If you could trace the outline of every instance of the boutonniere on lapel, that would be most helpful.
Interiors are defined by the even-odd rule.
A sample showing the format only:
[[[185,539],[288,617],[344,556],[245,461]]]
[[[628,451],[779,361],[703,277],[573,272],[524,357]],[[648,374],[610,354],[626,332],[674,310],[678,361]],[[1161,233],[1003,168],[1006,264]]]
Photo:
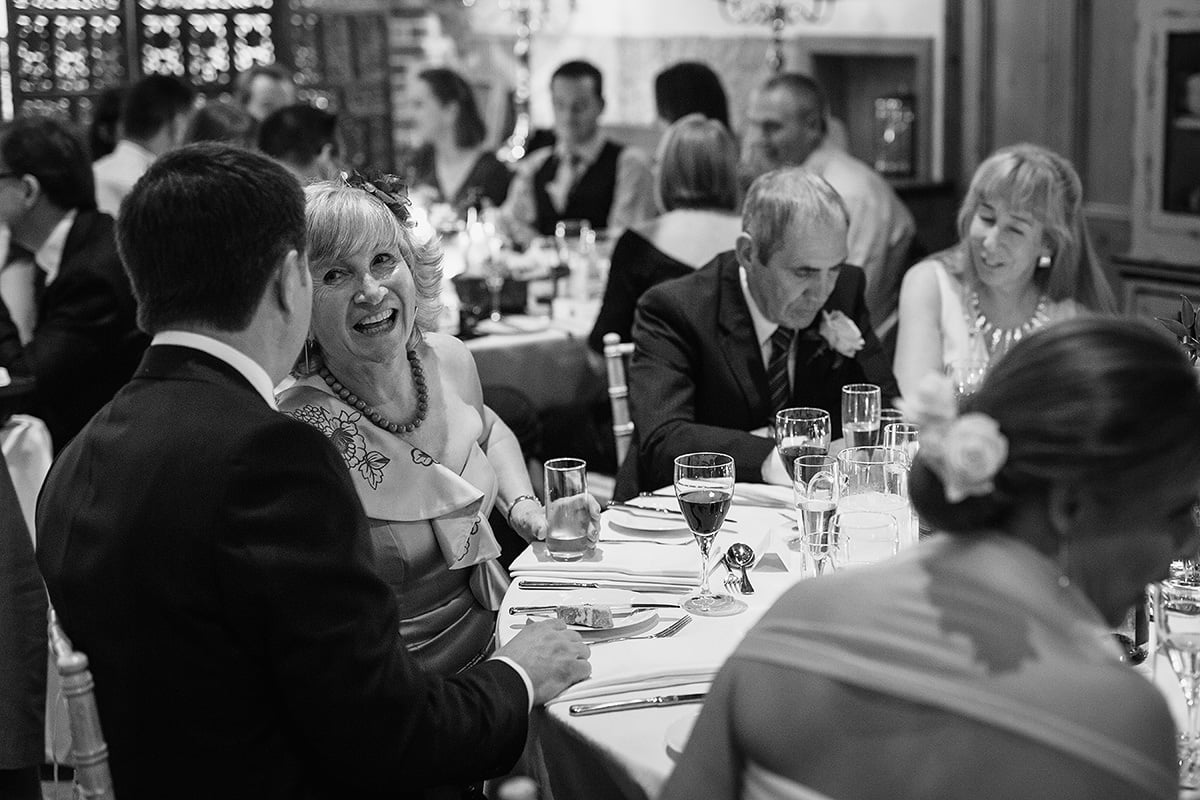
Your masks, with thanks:
[[[865,339],[852,319],[839,310],[821,312],[821,321],[817,332],[823,341],[814,358],[831,349],[835,354],[834,367],[839,366],[843,358],[853,358],[865,345]]]

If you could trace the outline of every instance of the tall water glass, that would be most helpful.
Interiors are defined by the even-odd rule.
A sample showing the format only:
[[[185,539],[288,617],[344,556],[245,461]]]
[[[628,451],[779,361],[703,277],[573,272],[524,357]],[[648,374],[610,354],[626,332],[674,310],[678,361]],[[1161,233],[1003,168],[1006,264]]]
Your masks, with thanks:
[[[711,591],[708,580],[714,540],[722,525],[733,498],[735,473],[733,457],[719,453],[703,452],[678,456],[674,462],[674,486],[680,508],[699,547],[702,559],[698,592],[684,601],[682,607],[690,613],[703,616],[725,616],[744,609],[745,605],[726,594],[716,594]]]
[[[849,384],[842,387],[842,432],[847,447],[859,447],[877,445],[880,427],[881,391],[879,386],[872,384]]]
[[[586,461],[575,458],[558,458],[547,461],[544,466],[544,487],[548,528],[545,548],[552,559],[563,561],[576,561],[589,554],[594,550],[599,537],[599,526],[592,517],[587,485]]]
[[[1200,586],[1188,585],[1168,580],[1153,587],[1154,601],[1154,618],[1159,648],[1167,657],[1182,689],[1186,707],[1186,722],[1178,738],[1179,782],[1181,787],[1191,789],[1200,788],[1200,726],[1200,705],[1197,701],[1200,697]]]
[[[887,427],[892,424],[897,424],[905,422],[903,414],[899,409],[891,408],[882,408],[880,412],[880,439],[873,443],[886,445],[882,437],[885,435]]]
[[[776,415],[774,430],[776,446],[782,461],[791,479],[795,478],[793,470],[795,459],[800,456],[827,454],[831,439],[831,418],[829,413],[823,409],[806,407],[781,409]]]
[[[882,446],[902,450],[907,455],[910,468],[919,448],[919,442],[918,438],[919,430],[917,426],[910,423],[897,422],[886,425],[883,430]]]
[[[838,455],[838,464],[841,493],[838,503],[838,512],[863,511],[889,513],[895,518],[901,547],[916,542],[916,532],[913,525],[907,485],[909,459],[902,450],[884,447],[857,447],[842,450]]]
[[[840,489],[836,458],[828,455],[807,455],[794,458],[793,485],[797,524],[795,536],[790,537],[786,542],[789,548],[805,554],[814,567],[819,567],[811,548],[822,544],[820,533],[828,534],[831,529],[831,520],[836,510]],[[827,536],[824,545],[832,545]],[[833,553],[824,553],[832,559]],[[808,572],[808,563],[802,571]]]

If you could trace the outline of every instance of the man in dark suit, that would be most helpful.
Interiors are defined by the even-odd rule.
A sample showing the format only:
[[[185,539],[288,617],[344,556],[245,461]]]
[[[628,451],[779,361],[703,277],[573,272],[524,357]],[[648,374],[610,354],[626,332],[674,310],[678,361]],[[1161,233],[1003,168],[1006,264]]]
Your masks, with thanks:
[[[0,367],[36,378],[35,390],[24,410],[45,420],[57,450],[62,448],[131,375],[149,340],[136,327],[134,298],[116,250],[112,217],[96,211],[92,168],[83,140],[62,121],[33,117],[12,121],[0,129],[0,223],[8,226],[12,238],[0,282]]]
[[[175,150],[153,164],[124,203],[117,236],[139,300],[139,321],[155,337],[135,376],[68,446],[53,467],[38,503],[39,561],[55,608],[77,647],[89,655],[115,784],[121,798],[178,797],[333,798],[382,795],[422,796],[425,787],[469,783],[508,771],[525,745],[528,710],[590,673],[587,645],[556,620],[530,625],[490,659],[447,680],[423,673],[404,648],[394,594],[374,575],[367,522],[340,456],[320,432],[275,411],[272,389],[294,362],[309,327],[312,287],[305,255],[304,196],[296,179],[265,156],[211,142]]]
[[[830,412],[835,439],[840,433],[840,394],[843,385],[862,381],[881,385],[885,400],[898,394],[896,383],[872,329],[864,298],[864,279],[861,269],[845,264],[847,213],[837,193],[821,178],[803,169],[789,168],[766,173],[751,185],[743,209],[743,230],[732,252],[724,253],[693,274],[654,286],[639,301],[633,331],[635,350],[630,367],[630,400],[638,446],[634,463],[628,458],[618,481],[617,496],[627,496],[636,486],[646,490],[672,483],[674,457],[694,451],[718,451],[734,456],[738,480],[787,484],[788,479],[767,429],[779,408],[801,406],[820,407]]]

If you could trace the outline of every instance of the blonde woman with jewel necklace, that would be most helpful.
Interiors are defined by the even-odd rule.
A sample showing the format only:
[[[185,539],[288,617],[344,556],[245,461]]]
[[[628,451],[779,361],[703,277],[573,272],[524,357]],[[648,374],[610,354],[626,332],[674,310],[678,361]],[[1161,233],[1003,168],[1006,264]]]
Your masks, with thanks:
[[[487,520],[495,504],[525,540],[545,538],[545,512],[534,495],[520,448],[510,429],[484,404],[473,357],[459,340],[433,331],[440,306],[441,256],[438,242],[417,242],[410,226],[404,185],[392,176],[369,180],[355,174],[306,188],[306,229],[309,266],[314,288],[310,338],[295,367],[296,384],[279,395],[279,409],[326,434],[342,456],[370,522],[377,572],[394,590],[401,612],[400,630],[410,651],[427,670],[445,675],[460,671],[491,652],[496,609],[509,580],[496,558],[501,551]]]
[[[900,298],[900,320],[894,368],[903,395],[909,396],[926,373],[940,371],[955,361],[996,362],[1019,340],[1045,325],[1089,311],[1107,313],[1116,312],[1115,298],[1093,250],[1083,217],[1081,180],[1068,160],[1042,147],[1020,143],[997,151],[978,167],[958,214],[960,243],[913,266],[904,277]]]

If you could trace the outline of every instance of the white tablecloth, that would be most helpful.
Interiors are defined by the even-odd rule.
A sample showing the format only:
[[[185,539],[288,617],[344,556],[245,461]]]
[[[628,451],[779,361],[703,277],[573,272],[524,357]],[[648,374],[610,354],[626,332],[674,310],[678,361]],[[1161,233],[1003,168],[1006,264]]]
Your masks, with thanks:
[[[800,566],[783,541],[792,523],[788,511],[742,505],[735,502],[728,515],[739,521],[717,536],[717,546],[723,549],[736,540],[750,543],[763,555],[749,573],[757,593],[741,597],[748,609],[739,615],[720,618],[694,617],[691,623],[671,639],[595,644],[592,651],[593,679],[572,687],[563,699],[535,713],[535,745],[550,774],[538,776],[558,800],[584,796],[647,799],[657,796],[675,763],[666,745],[667,730],[676,722],[697,715],[699,704],[623,711],[589,716],[570,716],[569,705],[595,692],[590,686],[628,671],[638,663],[661,667],[664,662],[676,661],[682,666],[712,665],[712,672],[737,645],[744,634],[787,588],[801,577]],[[607,545],[624,562],[640,558],[651,572],[656,560],[676,561],[683,553],[693,558],[698,572],[700,557],[697,545],[637,544]],[[514,636],[525,618],[508,614],[510,606],[552,604],[558,593],[521,589],[517,575],[500,612],[499,633],[501,644]],[[703,691],[711,680],[683,684],[669,679],[655,688],[589,697],[585,702]],[[663,608],[656,631],[684,612]],[[674,497],[642,498],[638,501],[677,508]],[[639,594],[648,602],[661,599],[682,600],[683,594]],[[727,572],[722,565],[712,573],[713,588],[720,588]],[[604,550],[606,532],[602,529],[600,549]]]

